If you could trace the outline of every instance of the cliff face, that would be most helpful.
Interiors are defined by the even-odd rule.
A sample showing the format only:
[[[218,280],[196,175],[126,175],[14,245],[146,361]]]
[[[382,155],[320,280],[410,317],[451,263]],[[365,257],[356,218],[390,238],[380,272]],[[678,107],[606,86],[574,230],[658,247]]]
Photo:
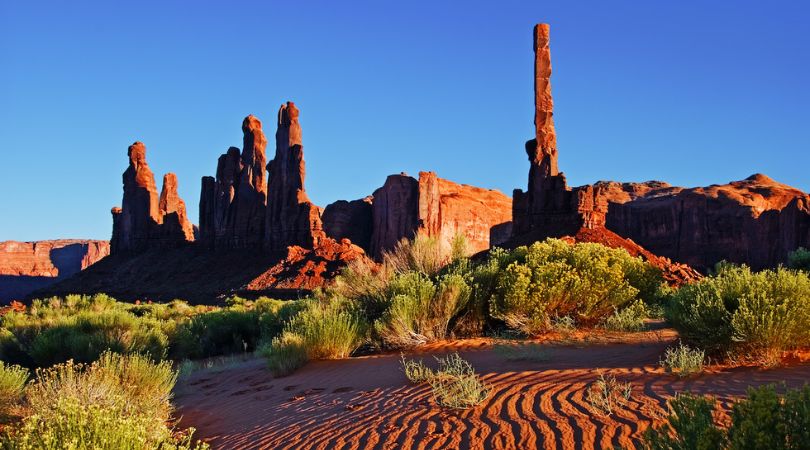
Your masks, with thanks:
[[[53,240],[49,241],[25,242],[8,241],[0,242],[0,302],[4,303],[25,298],[30,292],[71,276],[95,263],[109,254],[110,247],[108,241],[82,240]]]

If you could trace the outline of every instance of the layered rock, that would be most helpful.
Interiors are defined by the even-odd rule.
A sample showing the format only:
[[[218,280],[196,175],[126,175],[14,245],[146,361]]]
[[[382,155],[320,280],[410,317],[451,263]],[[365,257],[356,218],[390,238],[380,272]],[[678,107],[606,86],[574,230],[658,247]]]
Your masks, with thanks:
[[[810,195],[757,173],[744,180],[721,185],[688,189],[674,188],[653,191],[634,199],[610,201],[606,227],[620,234],[628,237],[654,252],[705,270],[722,260],[738,263],[745,263],[756,269],[775,266],[786,261],[789,253],[799,247],[810,247]]]
[[[22,242],[10,241],[0,242],[0,302],[4,303],[13,300],[22,300],[32,291],[49,285],[83,270],[109,254],[110,248],[108,241],[66,239],[34,242]]]
[[[373,225],[373,196],[368,196],[364,198],[351,201],[340,200],[327,206],[322,215],[322,221],[324,230],[328,236],[337,240],[348,239],[353,243],[368,251],[370,247]]]
[[[290,246],[299,246],[305,248],[317,247],[319,242],[326,237],[322,226],[320,209],[309,201],[304,185],[305,179],[305,164],[304,160],[301,129],[298,118],[299,111],[293,102],[288,102],[279,108],[276,137],[276,151],[274,159],[267,165],[269,185],[267,203],[265,245],[269,250],[283,250]]]
[[[460,184],[439,178],[434,172],[420,172],[418,180],[403,173],[387,177],[386,182],[369,197],[351,202],[340,201],[328,206],[324,213],[324,228],[329,236],[337,239],[348,238],[365,249],[373,258],[380,259],[385,251],[392,250],[401,239],[414,237],[417,233],[438,238],[441,245],[449,248],[454,238],[459,234],[465,238],[469,253],[475,253],[503,243],[511,237],[511,199],[498,191]]]
[[[250,114],[244,120],[242,125],[243,137],[243,147],[241,152],[239,176],[233,198],[226,222],[226,228],[230,242],[228,247],[235,248],[242,248],[256,246],[261,246],[263,240],[266,210],[267,192],[267,186],[265,178],[265,169],[266,159],[265,150],[267,141],[263,132],[261,120]],[[235,164],[228,160],[222,170],[235,169]],[[227,173],[223,176],[226,181],[234,173]],[[231,149],[225,156],[231,156]]]
[[[123,192],[122,206],[112,208],[113,226],[111,253],[142,251],[149,248],[166,248],[194,241],[193,227],[187,218],[184,203],[177,193],[177,177],[169,172],[164,178],[164,185],[160,197],[158,197],[154,176],[146,160],[146,148],[142,142],[136,142],[128,148],[129,165],[123,175]]]

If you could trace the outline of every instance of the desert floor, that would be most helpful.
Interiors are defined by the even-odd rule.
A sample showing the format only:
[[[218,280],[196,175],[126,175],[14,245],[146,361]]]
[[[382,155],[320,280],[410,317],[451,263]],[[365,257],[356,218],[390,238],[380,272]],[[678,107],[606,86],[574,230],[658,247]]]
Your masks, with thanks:
[[[427,385],[411,385],[402,373],[399,354],[372,355],[341,360],[312,362],[290,376],[273,379],[259,357],[221,367],[197,371],[180,382],[175,397],[182,426],[197,427],[196,437],[205,439],[216,448],[309,449],[462,449],[473,448],[502,449],[635,448],[643,431],[652,423],[659,424],[665,414],[667,399],[682,391],[713,394],[727,411],[734,397],[745,394],[747,386],[774,383],[797,387],[810,380],[810,364],[798,362],[774,369],[710,367],[705,373],[683,379],[664,372],[657,364],[667,346],[678,340],[674,330],[661,330],[619,335],[606,334],[584,340],[573,337],[561,342],[543,342],[550,350],[548,362],[510,361],[493,348],[492,339],[463,340],[432,345],[408,356],[433,361],[432,356],[456,351],[470,361],[494,391],[482,405],[470,410],[449,410],[437,406]],[[585,399],[586,388],[602,373],[614,375],[618,380],[632,382],[631,401],[608,417],[597,413]]]

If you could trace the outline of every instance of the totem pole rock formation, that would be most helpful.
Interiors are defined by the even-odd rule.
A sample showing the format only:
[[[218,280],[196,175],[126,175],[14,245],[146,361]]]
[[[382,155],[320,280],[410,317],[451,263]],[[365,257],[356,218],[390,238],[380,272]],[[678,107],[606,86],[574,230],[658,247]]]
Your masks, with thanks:
[[[241,168],[237,186],[226,226],[229,232],[231,241],[230,248],[243,248],[255,246],[261,246],[264,233],[267,193],[265,174],[266,157],[265,152],[267,141],[263,132],[261,120],[250,114],[244,120],[242,125],[243,137],[243,145],[240,164]]]
[[[267,165],[269,183],[267,203],[265,245],[269,250],[282,250],[293,244],[305,248],[314,248],[325,236],[322,225],[320,209],[309,201],[304,187],[305,177],[305,164],[304,160],[301,129],[298,118],[299,111],[293,102],[288,102],[280,107],[278,114],[278,126],[276,134],[276,151],[274,159]]]
[[[111,253],[139,251],[151,248],[164,248],[183,244],[194,240],[193,227],[187,218],[184,203],[177,193],[177,177],[171,173],[165,175],[162,194],[158,197],[154,176],[146,161],[146,148],[142,142],[136,142],[128,148],[129,165],[122,177],[124,190],[122,206],[112,208],[113,222],[113,230],[111,242]]]
[[[705,271],[721,260],[748,264],[755,268],[771,267],[786,261],[788,252],[810,243],[810,196],[798,190],[776,182],[762,175],[755,175],[743,181],[705,188],[684,189],[655,181],[640,183],[601,182],[569,189],[563,172],[558,172],[556,138],[553,123],[553,104],[550,84],[551,68],[548,25],[540,24],[535,27],[534,38],[535,62],[535,117],[536,137],[525,144],[530,163],[528,191],[515,190],[513,197],[513,244],[529,243],[549,237],[563,237],[621,247],[658,265],[675,282],[699,276],[686,263]]]

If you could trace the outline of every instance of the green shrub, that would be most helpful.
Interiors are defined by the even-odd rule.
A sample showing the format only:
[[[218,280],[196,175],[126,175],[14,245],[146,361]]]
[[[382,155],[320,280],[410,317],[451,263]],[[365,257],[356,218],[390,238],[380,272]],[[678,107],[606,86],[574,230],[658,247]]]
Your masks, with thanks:
[[[810,250],[801,247],[788,254],[788,267],[799,270],[810,272]]]
[[[734,404],[731,414],[731,426],[727,429],[719,427],[713,422],[712,417],[715,401],[706,398],[689,395],[679,395],[670,402],[671,413],[667,423],[660,428],[646,430],[644,437],[644,446],[648,449],[728,449],[732,450],[755,449],[806,449],[810,440],[810,386],[806,385],[803,389],[790,390],[783,396],[778,395],[774,386],[764,386],[757,388],[749,388],[747,397]]]
[[[490,303],[490,311],[493,316],[531,335],[547,331],[553,316],[571,316],[582,325],[593,325],[603,320],[616,310],[638,299],[653,301],[663,281],[660,272],[640,259],[631,257],[625,250],[608,248],[598,244],[580,244],[570,245],[561,240],[550,239],[514,250],[512,258],[496,255],[503,262],[512,261],[498,274],[498,282]]]
[[[735,267],[721,264],[716,275],[682,287],[673,296],[667,316],[684,339],[712,352],[730,351],[733,355],[760,359],[766,362],[774,362],[782,351],[810,345],[810,277],[806,274],[781,268],[754,273],[746,267]]]
[[[272,374],[277,377],[285,376],[304,366],[309,359],[306,346],[304,340],[298,335],[293,333],[285,332],[280,336],[273,339],[270,343],[264,344],[260,347],[258,351],[267,361],[268,367]]]
[[[14,406],[18,404],[22,396],[24,386],[29,377],[29,373],[27,369],[14,365],[8,365],[0,361],[0,417],[7,417]]]
[[[659,364],[671,373],[675,373],[679,376],[683,377],[702,372],[704,365],[705,355],[704,351],[696,348],[692,348],[680,342],[678,346],[668,348],[665,352],[664,357]]]
[[[715,450],[724,448],[726,441],[724,432],[716,427],[713,421],[712,412],[714,408],[715,401],[705,397],[688,394],[682,394],[675,397],[669,402],[670,412],[668,422],[658,429],[648,428],[644,434],[643,448],[650,450]]]
[[[403,354],[400,361],[407,379],[413,383],[420,383],[428,381],[432,377],[434,376],[434,371],[423,363],[423,361],[407,360]]]
[[[105,352],[99,360],[88,366],[71,362],[37,371],[37,379],[26,388],[26,397],[31,413],[16,427],[7,430],[2,442],[3,448],[18,449],[111,449],[190,448],[190,434],[179,440],[167,425],[171,413],[170,396],[177,376],[167,362],[155,364],[145,357],[137,355],[124,356]]]
[[[647,309],[644,303],[640,300],[636,300],[628,306],[621,310],[617,310],[604,321],[604,326],[607,330],[616,331],[623,331],[627,332],[640,331],[644,329],[645,325],[644,321],[647,316]]]
[[[452,260],[453,256],[450,249],[444,249],[437,238],[418,233],[412,240],[406,239],[400,240],[392,251],[383,253],[384,265],[390,267],[394,273],[418,272],[429,277],[435,276]]]
[[[419,383],[426,382],[430,385],[434,398],[439,405],[451,408],[462,409],[473,407],[482,403],[489,395],[491,388],[484,383],[475,372],[471,364],[455,353],[443,358],[436,357],[438,368],[435,372],[420,362],[406,360],[403,355],[402,363],[406,376],[411,382]]]
[[[464,276],[457,274],[447,274],[438,278],[436,282],[419,272],[410,272],[397,276],[392,280],[389,287],[390,303],[380,319],[375,322],[375,331],[385,345],[396,348],[417,345],[444,338],[448,335],[451,320],[464,309],[470,297],[471,289]]]
[[[612,375],[606,375],[603,372],[596,381],[589,386],[586,391],[586,399],[591,406],[599,413],[606,416],[611,415],[616,407],[626,405],[631,397],[632,391],[632,385],[628,382],[620,382]]]

